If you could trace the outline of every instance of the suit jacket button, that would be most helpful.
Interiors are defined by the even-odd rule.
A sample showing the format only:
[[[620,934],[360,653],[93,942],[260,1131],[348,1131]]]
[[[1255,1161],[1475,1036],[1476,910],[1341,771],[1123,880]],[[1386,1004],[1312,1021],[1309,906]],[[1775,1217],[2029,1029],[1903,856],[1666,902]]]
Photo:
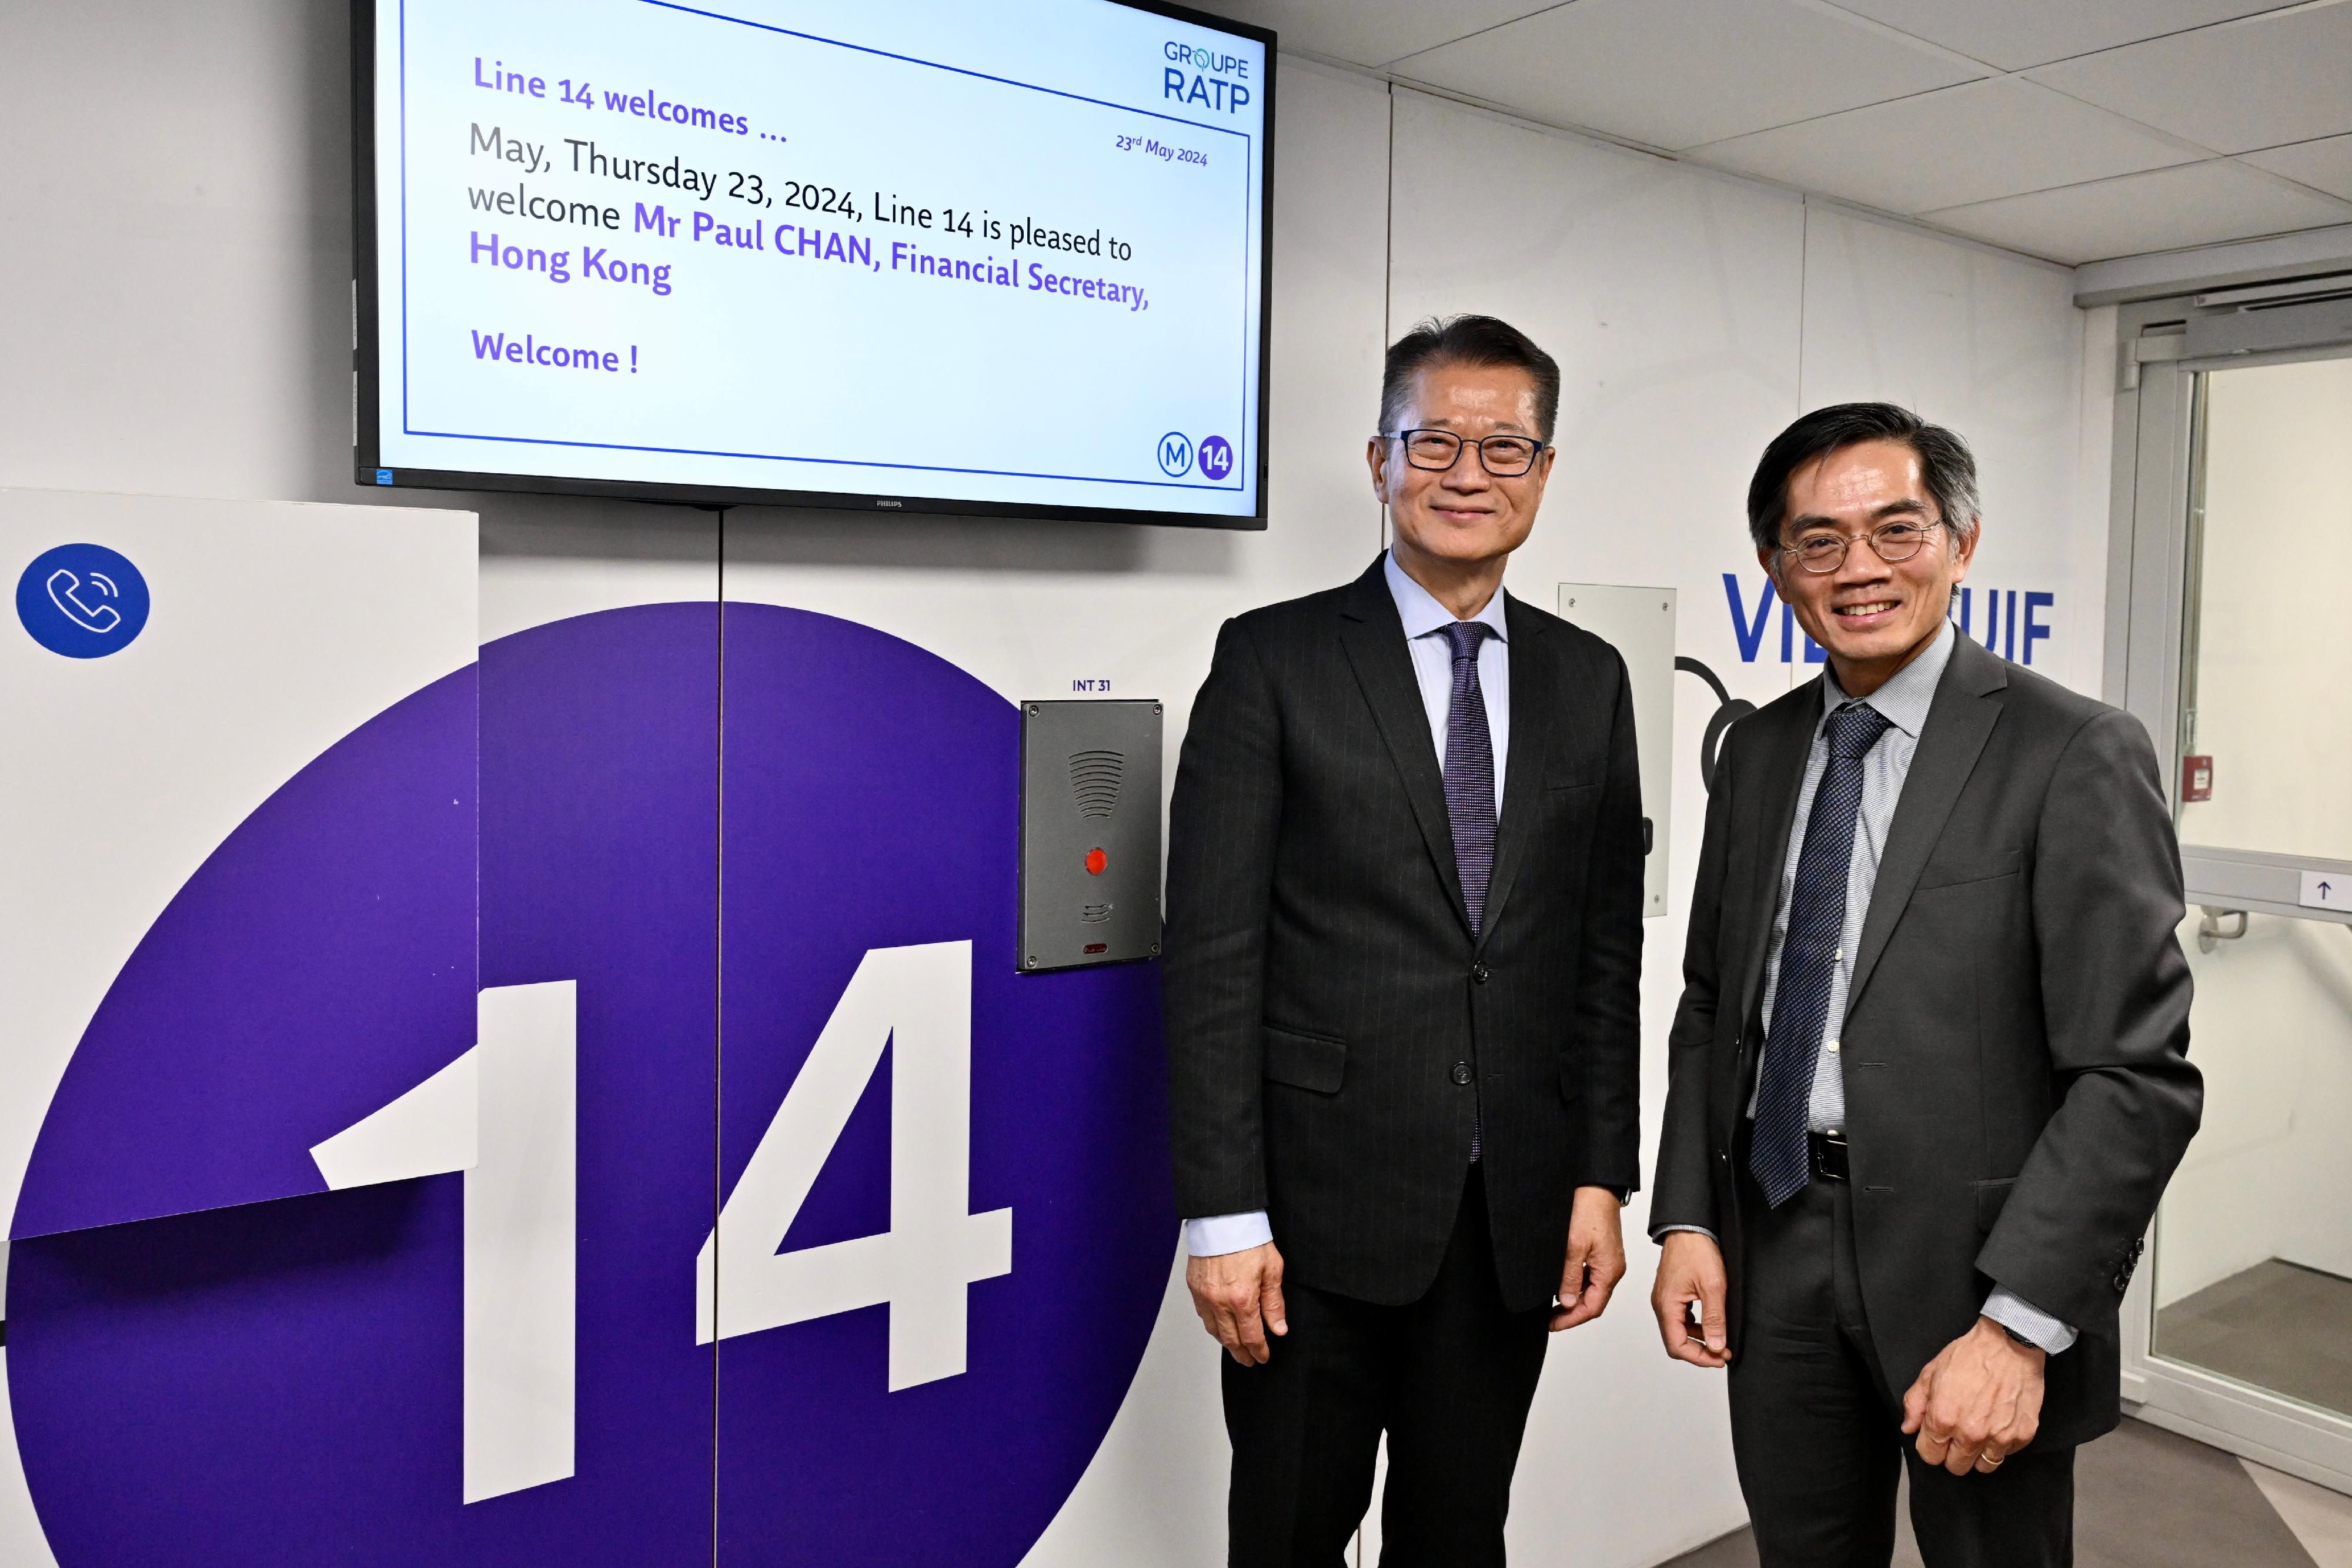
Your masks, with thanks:
[[[1453,1067],[1450,1074],[1452,1082],[1458,1086],[1466,1086],[1473,1082],[1472,1069],[1466,1061],[1457,1061]]]
[[[1491,976],[1491,970],[1485,963],[1475,963],[1471,971],[1471,977],[1475,983],[1481,985],[1486,984]]]

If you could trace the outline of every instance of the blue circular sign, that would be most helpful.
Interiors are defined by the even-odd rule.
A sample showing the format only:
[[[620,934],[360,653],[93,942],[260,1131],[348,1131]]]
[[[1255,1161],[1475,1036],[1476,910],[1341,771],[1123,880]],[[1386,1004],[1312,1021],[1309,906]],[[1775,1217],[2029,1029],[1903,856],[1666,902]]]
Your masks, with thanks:
[[[1210,479],[1222,481],[1231,474],[1234,462],[1233,447],[1223,436],[1211,435],[1202,439],[1198,449],[1198,461],[1202,474]]]
[[[1179,432],[1170,432],[1160,438],[1157,450],[1157,458],[1163,471],[1171,477],[1180,477],[1191,469],[1194,458],[1190,439]]]
[[[7,1273],[7,1377],[26,1479],[62,1568],[339,1562],[383,1568],[616,1568],[709,1560],[848,1568],[919,1562],[1013,1568],[1065,1503],[1122,1403],[1157,1314],[1174,1245],[1154,967],[1018,973],[1019,716],[1011,703],[939,657],[871,629],[800,611],[727,605],[722,777],[719,608],[708,602],[619,610],[537,627],[484,647],[479,679],[479,984],[486,993],[570,983],[576,998],[576,1271],[569,1472],[470,1500],[467,1174],[453,1174],[16,1240]],[[377,962],[398,917],[340,918],[352,856],[438,855],[424,805],[450,800],[441,759],[474,735],[469,670],[404,701],[324,753],[257,810],[181,891],[119,976],[82,1039],[44,1122],[16,1223],[120,1175],[127,1145],[159,1151],[233,1134],[296,1158],[352,1114],[320,1108],[348,1030],[390,1016],[419,1037],[415,1064],[385,1097],[447,1059],[446,1030],[419,1015],[413,960]],[[698,1247],[737,1217],[792,1103],[834,1094],[829,1147],[752,1250],[816,1281],[815,1304],[730,1323],[724,1271],[715,1342],[698,1299]],[[856,1260],[904,1239],[909,1173],[950,1176],[945,1291],[856,1289]],[[190,1115],[191,1046],[249,1061],[250,1102]],[[970,1138],[950,1166],[922,1165],[943,1136],[935,1082],[955,1079]],[[841,1084],[847,1016],[892,1031]],[[906,973],[945,978],[925,997],[905,995]]]
[[[58,546],[39,555],[22,573],[16,590],[16,613],[28,634],[42,646],[63,656],[84,659],[100,658],[121,651],[139,636],[150,614],[149,588],[142,573],[125,556],[104,547],[87,542]]]

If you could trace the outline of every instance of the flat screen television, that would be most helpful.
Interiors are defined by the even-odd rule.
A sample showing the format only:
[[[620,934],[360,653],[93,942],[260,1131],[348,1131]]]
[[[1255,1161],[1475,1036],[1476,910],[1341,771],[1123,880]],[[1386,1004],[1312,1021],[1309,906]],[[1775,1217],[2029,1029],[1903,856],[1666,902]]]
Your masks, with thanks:
[[[355,476],[362,485],[613,495],[710,504],[775,503],[884,512],[1045,516],[1246,528],[1265,527],[1266,321],[1275,37],[1264,30],[1139,0],[356,0]]]

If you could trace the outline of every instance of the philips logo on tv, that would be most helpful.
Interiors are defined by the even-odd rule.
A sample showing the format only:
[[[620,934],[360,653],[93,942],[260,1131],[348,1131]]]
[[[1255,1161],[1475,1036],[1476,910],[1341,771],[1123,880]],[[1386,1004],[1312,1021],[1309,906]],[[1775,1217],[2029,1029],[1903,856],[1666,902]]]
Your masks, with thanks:
[[[1174,40],[1163,45],[1163,55],[1171,64],[1163,69],[1163,99],[1236,114],[1253,99],[1251,90],[1245,84],[1250,72],[1248,60]]]

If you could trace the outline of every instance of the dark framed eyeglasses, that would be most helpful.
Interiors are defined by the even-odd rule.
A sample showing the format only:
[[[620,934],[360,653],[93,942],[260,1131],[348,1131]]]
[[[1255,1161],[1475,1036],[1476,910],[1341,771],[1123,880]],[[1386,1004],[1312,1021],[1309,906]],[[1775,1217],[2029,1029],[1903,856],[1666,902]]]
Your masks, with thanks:
[[[1465,439],[1452,432],[1433,427],[1380,433],[1383,438],[1402,442],[1408,462],[1414,467],[1436,471],[1450,469],[1457,460]],[[1481,465],[1488,474],[1500,478],[1526,476],[1549,443],[1525,436],[1497,434],[1476,441]]]
[[[1830,529],[1809,530],[1792,544],[1780,547],[1780,553],[1794,559],[1800,568],[1811,574],[1827,574],[1841,569],[1852,543],[1865,539],[1881,560],[1894,564],[1916,556],[1937,529],[1947,526],[1941,521],[1899,520],[1884,524],[1863,535],[1851,537]]]

